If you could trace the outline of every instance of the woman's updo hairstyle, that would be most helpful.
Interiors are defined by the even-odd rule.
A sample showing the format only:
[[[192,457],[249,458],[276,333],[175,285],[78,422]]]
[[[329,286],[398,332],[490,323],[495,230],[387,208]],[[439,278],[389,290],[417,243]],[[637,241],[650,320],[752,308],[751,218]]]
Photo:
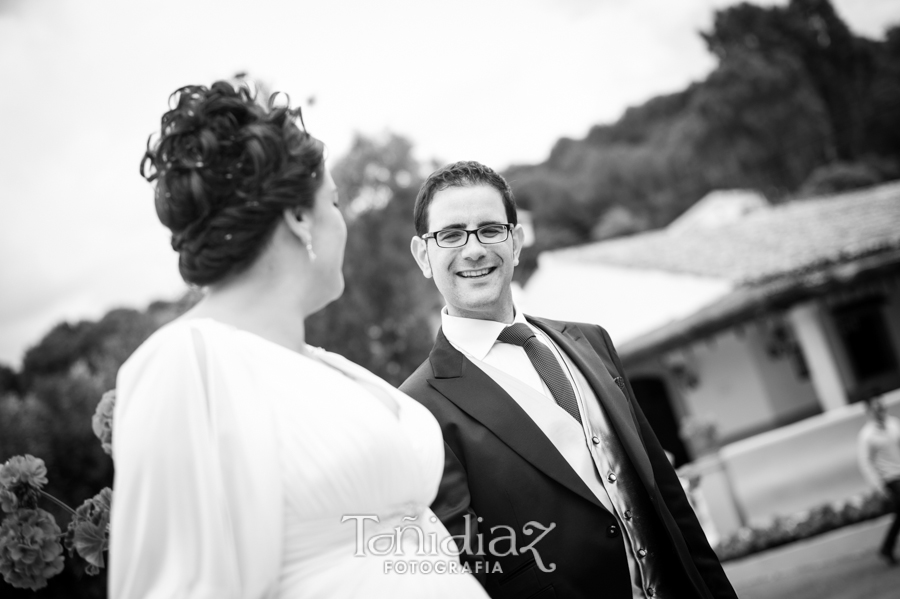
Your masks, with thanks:
[[[141,164],[141,174],[149,181],[157,180],[155,204],[159,219],[172,233],[172,248],[179,252],[179,271],[186,282],[201,286],[212,284],[246,268],[256,259],[272,234],[285,208],[311,208],[324,174],[324,145],[294,123],[298,115],[303,126],[299,109],[273,105],[274,94],[266,106],[259,104],[245,85],[233,86],[227,81],[218,81],[209,88],[202,86],[186,86],[173,93],[169,103],[176,106],[162,116],[160,137],[154,145],[148,139],[148,147]]]

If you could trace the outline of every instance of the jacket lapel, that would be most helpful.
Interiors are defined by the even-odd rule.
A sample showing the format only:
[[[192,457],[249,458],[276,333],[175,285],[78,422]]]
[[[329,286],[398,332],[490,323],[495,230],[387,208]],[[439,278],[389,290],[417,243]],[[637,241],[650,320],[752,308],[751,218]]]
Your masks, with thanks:
[[[597,348],[588,341],[576,325],[543,319],[526,317],[528,321],[539,327],[551,337],[556,344],[566,352],[589,382],[634,466],[647,489],[652,491],[656,486],[651,464],[640,436],[625,393],[617,384],[605,364],[612,363],[611,357],[606,361],[601,356],[609,353],[605,347]]]
[[[428,379],[428,383],[462,410],[486,427],[522,458],[551,478],[594,504],[602,507],[599,501],[541,430],[518,404],[491,378],[451,345],[440,330],[430,359],[436,377]]]

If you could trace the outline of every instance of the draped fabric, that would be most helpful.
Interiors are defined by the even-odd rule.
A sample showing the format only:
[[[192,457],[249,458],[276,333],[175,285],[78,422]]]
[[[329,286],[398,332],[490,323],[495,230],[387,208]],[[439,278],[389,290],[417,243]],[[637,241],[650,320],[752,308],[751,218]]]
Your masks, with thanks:
[[[336,355],[318,349],[311,359],[254,335],[208,319],[173,322],[154,334],[123,366],[119,373],[113,447],[116,470],[111,527],[110,598],[188,598],[487,597],[472,576],[454,572],[458,559],[439,550],[449,534],[428,508],[437,491],[443,469],[443,443],[438,425],[426,409],[365,370]]]

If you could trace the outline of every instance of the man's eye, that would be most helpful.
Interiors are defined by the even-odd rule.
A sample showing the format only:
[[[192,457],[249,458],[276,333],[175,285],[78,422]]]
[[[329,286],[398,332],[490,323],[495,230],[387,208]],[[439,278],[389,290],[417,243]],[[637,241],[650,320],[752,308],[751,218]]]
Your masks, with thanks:
[[[481,229],[480,232],[481,236],[487,238],[491,238],[501,236],[506,227],[494,226],[489,226]]]
[[[437,235],[442,242],[451,242],[456,241],[460,239],[462,234],[458,231],[452,230],[450,231],[442,231]]]

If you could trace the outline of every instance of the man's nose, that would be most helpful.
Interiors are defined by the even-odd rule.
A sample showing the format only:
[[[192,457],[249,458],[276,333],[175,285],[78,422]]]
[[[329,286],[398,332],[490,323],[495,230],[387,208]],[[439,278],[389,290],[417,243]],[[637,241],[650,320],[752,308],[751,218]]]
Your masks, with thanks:
[[[476,260],[483,256],[486,252],[484,247],[478,239],[476,233],[469,234],[467,241],[461,250],[463,258],[471,260]]]

